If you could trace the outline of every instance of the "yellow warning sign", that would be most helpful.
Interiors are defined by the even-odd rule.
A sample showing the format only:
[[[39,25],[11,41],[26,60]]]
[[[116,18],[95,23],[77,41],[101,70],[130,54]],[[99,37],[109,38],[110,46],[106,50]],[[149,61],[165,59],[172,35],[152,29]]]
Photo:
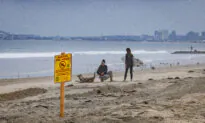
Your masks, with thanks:
[[[72,77],[71,79],[72,75],[72,54],[69,54],[61,53],[61,55],[57,55],[55,56],[54,67],[54,82],[57,83],[66,82],[71,81]]]

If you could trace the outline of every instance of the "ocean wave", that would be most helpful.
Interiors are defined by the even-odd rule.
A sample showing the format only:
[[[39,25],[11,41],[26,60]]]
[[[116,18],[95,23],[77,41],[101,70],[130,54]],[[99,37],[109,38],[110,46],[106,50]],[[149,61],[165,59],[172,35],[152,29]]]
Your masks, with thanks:
[[[45,57],[54,57],[56,55],[60,54],[60,52],[28,52],[14,53],[10,53],[4,52],[6,53],[0,53],[0,58],[28,58]],[[104,55],[108,54],[113,55],[111,54],[116,55],[124,54],[127,52],[123,51],[82,51],[78,52],[69,52],[73,54],[73,56],[76,55]],[[166,51],[148,51],[142,50],[139,50],[131,52],[134,54],[160,54],[169,53]]]
[[[60,54],[60,51],[59,53],[55,52],[48,52],[46,53],[0,53],[0,58],[33,58],[37,57],[35,58],[42,57],[53,57],[58,54]]]
[[[78,55],[76,54],[85,55],[97,55],[112,54],[116,54],[117,55],[124,54],[127,52],[123,51],[87,51],[83,52],[76,52],[72,53],[75,54]],[[136,50],[131,53],[136,54],[156,54],[169,53],[166,51],[152,51],[140,50]]]

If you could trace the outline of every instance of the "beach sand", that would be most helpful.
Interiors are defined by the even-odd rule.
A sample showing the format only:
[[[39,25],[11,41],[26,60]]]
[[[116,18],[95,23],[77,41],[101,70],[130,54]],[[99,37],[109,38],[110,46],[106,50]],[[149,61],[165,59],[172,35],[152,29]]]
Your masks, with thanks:
[[[129,82],[129,73],[127,78],[127,82],[122,82],[124,73],[120,72],[114,72],[114,82],[107,81],[102,83],[97,77],[94,83],[76,83],[77,77],[73,75],[73,81],[65,84],[65,118],[59,118],[60,102],[59,98],[60,94],[60,84],[54,84],[53,77],[25,78],[19,79],[4,79],[0,80],[0,123],[125,123],[188,123],[186,122],[195,123],[205,123],[205,65],[189,65],[185,66],[178,66],[162,68],[158,68],[155,70],[140,70],[134,72],[134,82]],[[92,74],[87,74],[86,76],[92,76]]]

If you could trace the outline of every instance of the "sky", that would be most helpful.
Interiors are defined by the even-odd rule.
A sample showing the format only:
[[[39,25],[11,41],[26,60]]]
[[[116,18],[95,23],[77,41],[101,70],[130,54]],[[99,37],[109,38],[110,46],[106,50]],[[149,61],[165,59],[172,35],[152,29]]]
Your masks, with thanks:
[[[179,34],[184,34],[192,30],[198,32],[205,31],[205,0],[0,0],[0,30],[2,30],[17,34],[32,34],[46,36],[91,36],[114,35],[133,35],[148,34],[153,35],[155,30],[159,30],[163,29],[174,30]]]

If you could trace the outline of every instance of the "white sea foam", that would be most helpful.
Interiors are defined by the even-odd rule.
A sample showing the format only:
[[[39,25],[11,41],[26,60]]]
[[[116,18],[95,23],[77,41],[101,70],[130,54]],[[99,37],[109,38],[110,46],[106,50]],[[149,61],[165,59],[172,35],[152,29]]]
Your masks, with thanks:
[[[74,52],[74,54],[87,55],[99,55],[102,54],[100,55],[107,54],[124,54],[127,52],[123,51],[86,51],[84,52]],[[169,53],[166,51],[151,51],[141,50],[137,50],[132,52],[134,54],[156,54]]]
[[[56,52],[39,53],[35,52],[37,53],[0,53],[0,58],[28,58],[43,57],[53,57],[61,52],[58,53]]]
[[[28,52],[10,53],[6,52],[4,53],[0,53],[0,58],[27,58],[44,57],[53,57],[58,54],[60,54],[60,52]],[[70,52],[74,55],[104,55],[108,54],[113,55],[111,54],[116,55],[124,54],[127,52],[123,51],[80,51],[78,52]],[[131,52],[134,54],[164,54],[169,52],[166,51],[150,51],[142,50],[139,50]]]

